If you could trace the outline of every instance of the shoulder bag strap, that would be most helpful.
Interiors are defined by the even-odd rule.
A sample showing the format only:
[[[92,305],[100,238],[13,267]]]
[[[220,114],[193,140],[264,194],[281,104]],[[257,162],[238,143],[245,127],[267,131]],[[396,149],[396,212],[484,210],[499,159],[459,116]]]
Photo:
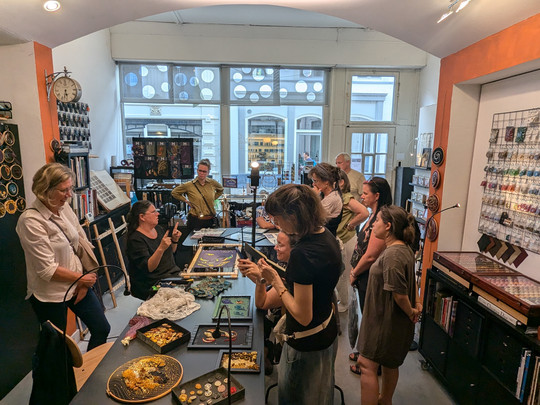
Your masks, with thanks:
[[[193,183],[197,190],[201,195],[203,199],[203,200],[208,208],[211,214],[215,214],[214,210],[211,208],[204,196],[198,187],[195,180]]]

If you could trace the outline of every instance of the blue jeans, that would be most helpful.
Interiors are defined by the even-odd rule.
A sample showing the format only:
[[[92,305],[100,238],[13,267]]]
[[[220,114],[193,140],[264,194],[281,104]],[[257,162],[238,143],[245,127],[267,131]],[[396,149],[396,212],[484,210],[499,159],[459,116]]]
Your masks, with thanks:
[[[93,290],[89,289],[85,297],[78,303],[74,305],[75,297],[65,303],[47,302],[40,301],[32,295],[29,299],[33,309],[36,314],[40,324],[49,320],[62,331],[66,327],[67,317],[67,306],[87,325],[91,334],[87,350],[90,350],[106,342],[110,330],[110,326],[105,316],[100,303]]]
[[[323,405],[332,405],[334,396],[334,364],[337,352],[338,344],[337,336],[335,340],[327,349],[318,351],[302,352],[296,350],[291,347],[285,342],[283,348],[278,369],[278,396],[280,405],[310,405],[314,404]]]

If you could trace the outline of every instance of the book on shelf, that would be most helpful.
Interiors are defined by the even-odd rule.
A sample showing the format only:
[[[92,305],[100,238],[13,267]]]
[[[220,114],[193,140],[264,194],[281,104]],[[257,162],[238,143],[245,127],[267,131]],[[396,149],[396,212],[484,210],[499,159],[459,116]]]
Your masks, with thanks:
[[[439,325],[443,326],[443,315],[446,315],[445,308],[445,298],[450,297],[451,293],[446,290],[442,289],[435,292],[435,304],[434,319]]]
[[[530,349],[523,348],[522,351],[520,365],[517,375],[515,397],[523,403],[524,394],[527,381],[527,377],[528,373],[531,354],[532,353]]]
[[[513,325],[517,325],[521,323],[514,317],[492,303],[483,297],[482,296],[478,296],[478,300],[477,298],[478,303],[484,306],[504,319]]]
[[[452,303],[452,307],[450,321],[448,329],[448,334],[452,337],[453,337],[456,318],[457,309],[459,300],[453,300]]]
[[[531,387],[529,392],[529,396],[528,400],[527,405],[538,405],[540,402],[540,396],[538,391],[540,387],[540,384],[538,384],[540,376],[539,377],[540,360],[540,356],[536,356],[535,361]]]

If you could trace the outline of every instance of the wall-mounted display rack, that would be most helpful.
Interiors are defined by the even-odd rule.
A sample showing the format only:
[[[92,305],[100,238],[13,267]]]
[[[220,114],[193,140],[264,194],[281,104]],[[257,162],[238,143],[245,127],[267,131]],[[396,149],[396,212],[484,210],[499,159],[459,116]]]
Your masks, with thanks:
[[[498,113],[494,114],[489,141],[489,147],[486,153],[487,162],[484,168],[485,176],[480,185],[483,189],[482,203],[478,229],[482,233],[513,244],[540,254],[540,108]]]

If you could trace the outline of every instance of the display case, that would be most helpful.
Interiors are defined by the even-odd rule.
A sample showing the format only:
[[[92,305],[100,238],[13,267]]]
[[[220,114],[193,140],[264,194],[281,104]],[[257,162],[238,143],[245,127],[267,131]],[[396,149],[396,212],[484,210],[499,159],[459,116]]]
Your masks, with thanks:
[[[510,284],[515,283],[519,287],[516,291],[521,294],[524,287],[534,281],[507,267],[487,257],[475,252],[435,252],[432,268],[427,271],[420,336],[419,351],[425,357],[424,369],[431,369],[460,404],[482,404],[486,403],[515,404],[525,403],[534,396],[538,386],[540,363],[540,342],[537,338],[536,328],[527,328],[526,323],[537,325],[536,305],[523,296],[517,298]],[[533,331],[533,336],[526,333],[529,329]]]

